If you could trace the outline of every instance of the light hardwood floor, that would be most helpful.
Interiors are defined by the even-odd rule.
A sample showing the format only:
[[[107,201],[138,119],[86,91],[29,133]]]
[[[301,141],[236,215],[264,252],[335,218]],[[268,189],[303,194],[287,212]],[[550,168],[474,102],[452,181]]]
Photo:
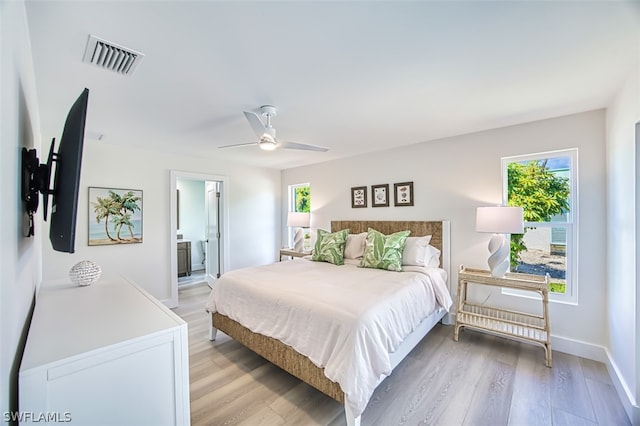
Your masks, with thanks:
[[[553,369],[544,366],[544,352],[542,348],[471,331],[462,331],[459,343],[452,340],[453,327],[438,325],[433,330],[377,389],[362,417],[362,425],[603,425],[631,425],[603,364],[558,352],[553,352]],[[208,317],[204,311],[204,304],[210,290],[205,284],[179,289],[180,307],[174,311],[188,323],[189,332],[191,415],[192,425],[346,425],[343,406],[271,364],[222,333],[214,343],[208,340]]]

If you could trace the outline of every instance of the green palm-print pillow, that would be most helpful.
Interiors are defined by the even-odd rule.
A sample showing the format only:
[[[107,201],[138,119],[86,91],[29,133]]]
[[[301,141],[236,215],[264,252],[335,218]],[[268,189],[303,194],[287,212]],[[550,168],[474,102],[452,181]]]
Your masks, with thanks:
[[[344,265],[344,250],[349,230],[347,229],[332,233],[326,231],[318,228],[317,234],[317,238],[313,254],[312,255],[312,260],[327,262],[337,265]]]
[[[402,271],[402,257],[406,241],[411,231],[402,231],[388,235],[385,235],[369,227],[366,242],[366,246],[364,254],[359,266],[366,268],[374,268],[395,271]]]

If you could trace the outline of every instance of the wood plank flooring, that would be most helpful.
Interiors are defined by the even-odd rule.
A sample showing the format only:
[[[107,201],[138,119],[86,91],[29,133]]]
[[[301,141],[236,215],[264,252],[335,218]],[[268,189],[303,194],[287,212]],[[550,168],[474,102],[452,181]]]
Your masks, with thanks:
[[[603,364],[558,352],[553,352],[553,369],[544,366],[544,352],[543,348],[470,331],[462,331],[459,343],[452,340],[452,327],[437,325],[435,329],[427,336],[377,389],[362,416],[362,425],[594,425],[631,425]],[[220,332],[215,343],[208,340],[208,317],[203,309],[210,289],[204,284],[179,289],[180,306],[173,311],[188,322],[189,332],[191,414],[192,425],[328,425],[332,426],[345,425],[343,406],[266,361]]]

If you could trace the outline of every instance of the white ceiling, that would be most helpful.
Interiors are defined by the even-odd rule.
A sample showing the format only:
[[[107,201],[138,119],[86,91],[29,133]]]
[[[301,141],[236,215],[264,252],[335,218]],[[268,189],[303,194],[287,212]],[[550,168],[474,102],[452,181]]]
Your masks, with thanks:
[[[605,107],[630,71],[637,68],[640,51],[640,2],[482,2],[326,1],[250,2],[177,1],[148,2],[78,1],[26,1],[34,61],[43,143],[61,134],[66,112],[84,87],[91,89],[86,131],[105,134],[101,143],[133,146],[243,162],[247,164],[280,169],[471,132]],[[282,150],[267,153],[254,146],[221,150],[218,146],[257,140],[241,111],[257,111],[261,104],[276,104],[280,114],[272,121],[280,139],[330,147],[327,153]],[[81,62],[89,33],[146,54],[132,76],[125,77]]]

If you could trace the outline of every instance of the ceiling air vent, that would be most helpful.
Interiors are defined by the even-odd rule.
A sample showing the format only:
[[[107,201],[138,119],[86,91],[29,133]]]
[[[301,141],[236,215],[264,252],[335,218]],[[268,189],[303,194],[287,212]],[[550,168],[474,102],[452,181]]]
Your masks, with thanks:
[[[131,75],[144,56],[144,54],[115,44],[98,38],[90,34],[84,55],[83,62],[95,65],[101,68],[113,71],[126,76]]]

